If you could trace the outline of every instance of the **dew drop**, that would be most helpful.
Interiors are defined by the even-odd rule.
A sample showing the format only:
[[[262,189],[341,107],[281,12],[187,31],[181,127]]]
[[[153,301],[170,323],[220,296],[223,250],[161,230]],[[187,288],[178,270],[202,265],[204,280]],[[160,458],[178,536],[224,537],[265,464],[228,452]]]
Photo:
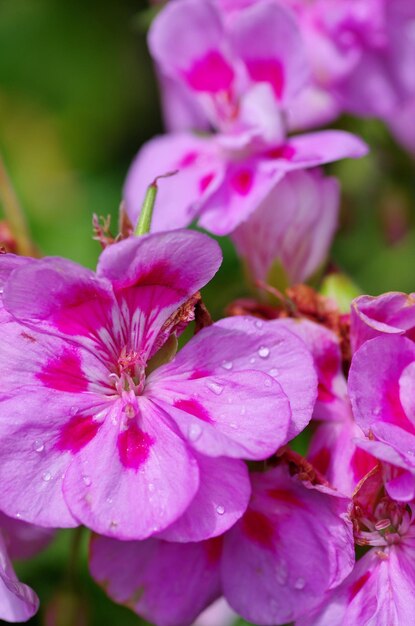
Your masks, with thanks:
[[[200,437],[202,433],[202,428],[199,424],[195,423],[192,423],[189,428],[188,435],[188,436],[191,441],[195,441],[200,438]]]
[[[21,517],[21,515],[19,512],[15,514],[15,517],[18,519],[22,518]]]
[[[267,387],[271,387],[272,383],[272,382],[268,377],[265,381],[264,385]]]
[[[234,364],[230,361],[223,361],[221,365],[223,369],[228,370],[228,371],[232,369],[233,365]]]
[[[110,529],[113,529],[117,527],[118,526],[118,522],[115,520],[111,520],[110,525],[109,524]]]
[[[86,486],[90,486],[92,483],[90,476],[89,476],[85,474],[81,476],[83,481]]]
[[[279,376],[279,372],[280,373],[278,369],[274,368],[272,369],[268,372],[270,376],[275,377]]]
[[[52,478],[52,474],[49,472],[44,472],[42,475],[42,480],[46,482],[49,482]]]
[[[255,326],[258,328],[262,328],[263,324],[264,323],[260,320],[256,320],[255,322]]]
[[[279,585],[285,585],[287,581],[288,575],[287,567],[286,562],[282,560],[277,564],[276,569],[276,579]]]
[[[107,497],[106,500],[106,501],[108,504],[112,504],[113,503],[113,499],[111,497]]]
[[[43,452],[45,447],[43,441],[42,441],[38,439],[34,441],[33,446],[34,451],[39,453]]]
[[[269,354],[270,354],[270,350],[269,348],[265,346],[261,346],[258,351],[258,355],[263,359],[268,358]]]
[[[238,425],[235,423],[230,423],[230,428],[234,429],[232,430],[236,430],[238,429]]]
[[[220,505],[219,505],[217,506],[216,507],[216,511],[218,515],[223,515],[225,513],[225,509],[224,506]]]
[[[376,416],[380,415],[381,411],[381,408],[379,407],[375,407],[373,410],[373,414]]]
[[[223,386],[215,382],[208,382],[207,385],[208,389],[214,393],[216,395],[220,395],[223,391]]]
[[[148,486],[148,488],[149,492],[153,492],[155,491],[155,487],[153,483],[149,483]]]
[[[253,357],[252,357],[249,362],[251,363],[249,364],[254,364],[256,361],[257,360]]]
[[[295,581],[294,586],[294,588],[297,590],[302,590],[305,586],[305,581],[303,578],[299,578]]]

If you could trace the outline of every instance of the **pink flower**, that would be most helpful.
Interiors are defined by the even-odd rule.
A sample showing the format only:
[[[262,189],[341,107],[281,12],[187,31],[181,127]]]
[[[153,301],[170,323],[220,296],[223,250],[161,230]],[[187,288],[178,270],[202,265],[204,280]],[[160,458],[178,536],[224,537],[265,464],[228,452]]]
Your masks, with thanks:
[[[162,181],[153,222],[153,231],[186,226],[195,220],[204,228],[218,235],[228,234],[249,217],[288,172],[307,169],[345,157],[360,157],[366,153],[366,146],[356,137],[340,131],[329,131],[287,138],[287,112],[306,83],[307,66],[299,32],[292,15],[275,2],[260,2],[236,14],[229,22],[223,22],[220,12],[211,1],[181,0],[169,4],[157,17],[150,31],[149,45],[161,73],[181,91],[192,94],[199,111],[203,106],[211,125],[219,132],[210,136],[196,136],[189,132],[179,132],[153,139],[141,149],[128,174],[124,192],[127,210],[132,221],[136,222],[147,185],[158,175],[177,170],[177,175]]]
[[[401,469],[386,482],[386,488],[391,498],[402,501],[409,501],[415,498],[415,419],[413,390],[415,378],[415,344],[407,338],[389,335],[377,337],[364,343],[354,355],[349,376],[349,392],[355,419],[358,425],[370,439],[359,441],[359,446],[377,458]]]
[[[339,206],[339,188],[337,180],[333,178],[324,178],[318,170],[292,172],[286,175],[270,193],[254,213],[231,234],[239,254],[245,261],[250,275],[253,280],[257,279],[273,284],[272,273],[279,267],[289,284],[306,281],[324,262],[327,255],[337,226]]]
[[[36,527],[21,521],[9,518],[0,512],[0,619],[10,622],[23,622],[31,618],[37,611],[39,604],[39,600],[32,589],[19,581],[15,573],[10,559],[20,559],[29,558],[47,545],[53,536],[53,531]]]
[[[353,301],[351,309],[351,341],[354,352],[366,341],[380,335],[400,335],[415,339],[415,295],[396,292],[389,292],[376,297],[366,296],[360,296]]]
[[[369,475],[354,498],[353,517],[357,544],[372,548],[358,560],[350,576],[336,589],[325,597],[319,609],[310,615],[301,618],[296,622],[296,626],[343,626],[347,625],[372,626],[399,626],[412,623],[415,606],[413,588],[415,573],[415,547],[414,502],[402,504],[391,499],[385,491],[382,482],[382,471],[379,467]]]
[[[253,492],[249,506],[244,516],[221,538],[199,543],[177,544],[150,539],[142,542],[121,542],[97,536],[92,541],[90,568],[93,576],[98,582],[105,582],[107,592],[115,601],[127,604],[138,614],[160,626],[188,626],[203,609],[222,593],[232,608],[248,620],[265,625],[283,624],[294,619],[318,605],[327,590],[340,584],[353,567],[354,559],[351,525],[344,518],[347,500],[328,488],[301,481],[299,477],[291,476],[284,463],[264,473],[253,473],[251,477]]]
[[[259,460],[266,458],[310,421],[317,383],[311,358],[303,343],[287,331],[248,318],[225,320],[202,330],[173,359],[175,336],[193,317],[192,296],[214,275],[220,263],[220,248],[206,236],[193,232],[175,232],[132,238],[108,247],[100,257],[96,274],[64,259],[31,260],[5,255],[0,258],[0,275],[4,282],[0,320],[2,371],[0,437],[2,449],[0,506],[8,515],[51,527],[71,527],[82,523],[95,531],[125,539],[141,539],[164,530],[165,536],[179,541],[200,540],[221,534],[244,513],[251,492],[246,467],[241,459]]]

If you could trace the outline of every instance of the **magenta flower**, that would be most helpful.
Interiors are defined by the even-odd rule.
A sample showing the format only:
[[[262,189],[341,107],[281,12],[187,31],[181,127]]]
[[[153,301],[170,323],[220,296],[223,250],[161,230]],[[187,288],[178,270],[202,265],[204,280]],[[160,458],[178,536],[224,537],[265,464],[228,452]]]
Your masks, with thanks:
[[[33,260],[4,255],[0,260],[3,289],[0,330],[2,343],[3,372],[0,390],[1,490],[0,506],[8,515],[51,527],[71,527],[82,523],[100,533],[127,539],[142,539],[169,527],[167,534],[177,540],[200,540],[222,533],[242,515],[248,503],[250,487],[244,459],[265,459],[310,421],[317,383],[311,358],[304,344],[289,332],[250,318],[225,320],[203,330],[172,359],[175,335],[193,316],[192,297],[215,273],[220,263],[219,246],[204,235],[188,231],[131,238],[107,248],[100,257],[96,274],[64,259]]]
[[[398,336],[380,336],[364,343],[354,355],[349,376],[349,392],[355,419],[358,425],[370,439],[359,441],[359,445],[377,458],[401,469],[386,484],[387,491],[391,498],[402,501],[411,501],[415,496],[415,429],[413,392],[415,376],[415,344],[407,338]]]
[[[294,619],[318,605],[327,590],[338,586],[353,568],[354,559],[351,525],[344,519],[348,500],[326,487],[316,486],[290,475],[287,465],[282,464],[264,473],[253,473],[251,477],[253,492],[249,506],[244,516],[221,538],[199,543],[178,544],[151,539],[141,542],[123,542],[96,536],[92,542],[90,568],[94,578],[105,585],[108,593],[115,601],[126,604],[140,615],[160,626],[188,626],[199,613],[222,593],[233,609],[248,620],[265,625],[283,624]]]
[[[178,174],[160,183],[159,206],[162,210],[156,208],[152,227],[154,231],[185,226],[195,220],[206,229],[218,235],[228,234],[249,217],[288,172],[306,169],[346,157],[360,157],[366,153],[366,147],[361,140],[345,132],[329,131],[287,138],[286,118],[291,105],[307,82],[307,66],[299,32],[292,15],[276,3],[260,2],[235,15],[227,25],[223,23],[220,12],[211,1],[181,0],[169,4],[156,18],[150,32],[149,45],[162,75],[193,95],[196,102],[204,107],[211,124],[219,132],[211,136],[196,136],[189,132],[181,132],[153,139],[141,149],[128,174],[124,192],[127,210],[132,221],[136,222],[141,202],[148,184],[158,175],[177,170]]]
[[[351,311],[351,343],[354,352],[366,341],[382,334],[407,336],[412,339],[415,337],[415,295],[396,292],[389,292],[376,297],[366,296],[361,296],[353,301]]]
[[[325,597],[318,610],[297,620],[296,626],[342,626],[359,624],[359,626],[399,626],[412,623],[415,606],[413,581],[415,576],[415,547],[414,502],[403,504],[392,500],[384,490],[382,482],[382,471],[379,467],[369,475],[354,498],[353,516],[356,542],[371,549],[358,560],[350,576],[336,589]]]
[[[277,266],[282,269],[289,284],[304,282],[323,264],[327,255],[337,226],[339,207],[339,187],[336,179],[323,177],[319,171],[315,170],[288,173],[269,194],[255,212],[231,234],[239,254],[245,261],[252,280],[258,279],[272,284],[272,272]]]

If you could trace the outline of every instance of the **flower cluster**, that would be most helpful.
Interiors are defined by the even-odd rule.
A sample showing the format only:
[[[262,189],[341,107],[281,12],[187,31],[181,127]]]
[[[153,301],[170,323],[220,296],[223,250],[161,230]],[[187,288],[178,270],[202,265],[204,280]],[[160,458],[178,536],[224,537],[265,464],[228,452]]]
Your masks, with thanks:
[[[132,227],[115,239],[100,237],[103,248],[95,272],[60,257],[32,258],[10,253],[0,255],[0,512],[0,619],[27,621],[39,607],[35,592],[17,580],[9,558],[29,557],[51,539],[55,529],[84,526],[91,531],[90,573],[112,598],[158,626],[189,626],[220,597],[245,620],[265,626],[295,622],[296,626],[400,626],[412,623],[415,604],[415,407],[412,390],[415,378],[415,297],[399,293],[355,297],[348,312],[304,283],[311,278],[317,290],[338,221],[340,186],[336,178],[326,176],[320,166],[346,157],[359,158],[368,150],[363,141],[344,130],[308,130],[333,119],[342,111],[383,117],[399,135],[396,108],[414,106],[414,2],[371,0],[170,0],[156,17],[149,31],[149,46],[160,80],[168,132],[142,147],[127,176],[124,203]],[[210,236],[185,228],[194,222],[215,235],[230,235],[258,298],[231,302],[227,317],[212,323],[199,291],[214,277],[221,264],[221,249]],[[135,227],[148,184],[167,173],[175,173],[161,181],[150,232]]]

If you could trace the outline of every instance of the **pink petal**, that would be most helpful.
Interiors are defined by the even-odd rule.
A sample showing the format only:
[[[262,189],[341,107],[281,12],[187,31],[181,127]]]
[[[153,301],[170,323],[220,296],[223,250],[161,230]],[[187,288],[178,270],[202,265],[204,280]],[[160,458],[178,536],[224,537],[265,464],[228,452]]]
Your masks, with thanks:
[[[5,545],[2,537],[0,535],[0,552],[1,556],[0,577],[0,618],[8,622],[22,622],[28,620],[38,611],[39,601],[33,590],[25,584],[19,582],[8,557]]]
[[[355,351],[366,341],[382,334],[393,334],[406,335],[412,338],[415,326],[415,301],[413,296],[397,292],[390,292],[377,297],[365,296],[359,297],[353,301],[351,311],[351,339],[353,351]]]
[[[214,94],[218,92],[228,90],[232,85],[234,74],[232,64],[222,42],[223,36],[223,30],[219,16],[212,3],[208,2],[201,3],[196,0],[182,0],[180,4],[171,3],[164,9],[154,21],[149,33],[149,46],[152,54],[164,72],[168,75],[184,81],[196,92],[206,92]]]
[[[225,537],[222,571],[224,594],[229,603],[244,619],[266,625],[289,623],[319,604],[328,588],[336,585],[349,574],[354,562],[353,542],[351,528],[343,519],[341,512],[346,510],[347,502],[330,493],[322,493],[312,488],[308,488],[290,475],[285,467],[281,466],[262,474],[252,474],[253,496],[248,511]]]
[[[200,473],[200,483],[198,492],[184,514],[175,522],[158,536],[169,541],[187,542],[192,541],[200,541],[221,535],[232,526],[243,514],[247,507],[251,492],[250,482],[246,465],[241,461],[224,457],[211,459],[202,455],[196,455]]]
[[[278,353],[282,335],[267,333],[268,344],[263,342],[265,337],[253,318],[231,319],[228,328],[219,323],[204,329],[183,348],[170,363],[155,370],[148,379],[146,393],[172,416],[191,446],[202,453],[211,456],[227,456],[243,458],[262,459],[271,454],[281,445],[287,441],[287,429],[291,413],[287,398],[277,381],[265,372],[273,367],[274,353]],[[308,420],[311,410],[307,402],[312,402],[315,380],[309,357],[294,339],[290,345],[291,336],[281,333],[286,341],[288,356],[296,362],[304,358],[307,377],[305,382],[306,396],[305,406],[299,402],[297,418]]]
[[[9,554],[12,559],[26,559],[33,556],[45,548],[51,541],[55,534],[54,530],[43,528],[29,524],[18,519],[14,519],[0,513],[0,522],[1,532]]]
[[[189,133],[177,133],[152,139],[140,151],[131,166],[125,183],[124,194],[127,212],[133,224],[137,222],[148,185],[152,183],[156,177],[171,172],[178,172],[172,176],[158,181],[158,194],[152,222],[152,232],[186,227],[197,218],[204,200],[223,180],[223,167],[217,153],[217,147],[213,139],[197,137]]]
[[[199,472],[197,463],[186,445],[172,430],[167,417],[144,398],[140,398],[140,429],[133,423],[125,430],[121,430],[121,410],[116,404],[106,416],[104,424],[95,439],[75,456],[65,476],[63,488],[66,501],[72,513],[84,524],[96,532],[121,539],[143,539],[167,527],[184,513],[197,492],[199,483]],[[132,429],[133,435],[123,436]]]
[[[237,14],[230,24],[230,39],[236,52],[244,62],[249,76],[253,81],[270,83],[276,98],[287,103],[303,88],[308,78],[308,66],[303,43],[300,33],[295,21],[290,13],[276,3],[259,2]]]
[[[109,596],[118,603],[125,604],[145,619],[162,626],[190,626],[202,610],[220,595],[220,587],[218,561],[220,554],[220,540],[216,539],[200,543],[170,543],[154,539],[138,542],[122,542],[98,536],[93,538],[90,553],[90,571],[95,580],[104,586]]]

